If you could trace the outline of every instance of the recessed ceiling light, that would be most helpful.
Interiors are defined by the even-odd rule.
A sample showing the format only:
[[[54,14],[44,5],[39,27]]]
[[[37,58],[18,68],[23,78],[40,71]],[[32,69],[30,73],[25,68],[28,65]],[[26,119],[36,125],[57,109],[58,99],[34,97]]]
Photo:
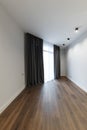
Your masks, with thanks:
[[[67,38],[68,42],[70,39],[71,38]]]
[[[77,26],[75,29],[75,32],[78,32],[79,28]]]

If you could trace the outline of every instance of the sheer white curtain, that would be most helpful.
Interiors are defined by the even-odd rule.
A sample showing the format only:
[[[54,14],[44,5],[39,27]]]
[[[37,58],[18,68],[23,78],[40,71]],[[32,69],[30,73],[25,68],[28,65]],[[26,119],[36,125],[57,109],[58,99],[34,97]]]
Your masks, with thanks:
[[[44,80],[45,82],[50,81],[54,79],[54,50],[53,52],[54,48],[53,50],[53,45],[46,42],[43,42],[43,51],[44,65]]]

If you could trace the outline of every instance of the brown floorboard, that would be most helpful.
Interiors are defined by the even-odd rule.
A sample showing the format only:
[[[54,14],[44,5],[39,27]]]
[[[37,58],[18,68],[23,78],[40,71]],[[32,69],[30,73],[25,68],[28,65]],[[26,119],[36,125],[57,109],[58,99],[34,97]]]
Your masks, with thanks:
[[[0,130],[87,130],[87,94],[77,86],[69,80],[65,78],[62,78],[58,80],[51,81],[47,83],[42,86],[33,87],[28,89],[25,89],[9,106],[0,116]]]

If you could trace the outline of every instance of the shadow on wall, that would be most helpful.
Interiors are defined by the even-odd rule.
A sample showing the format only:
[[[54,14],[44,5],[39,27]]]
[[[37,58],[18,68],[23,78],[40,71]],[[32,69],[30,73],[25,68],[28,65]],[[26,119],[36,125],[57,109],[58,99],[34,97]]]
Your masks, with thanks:
[[[67,48],[72,47],[73,47],[77,44],[83,43],[86,38],[87,40],[87,31],[84,32],[84,33],[80,35],[77,39],[72,42]]]
[[[67,77],[73,81],[80,86],[83,90],[87,91],[87,30],[83,35],[68,46],[66,50],[67,51],[66,54],[66,63]]]

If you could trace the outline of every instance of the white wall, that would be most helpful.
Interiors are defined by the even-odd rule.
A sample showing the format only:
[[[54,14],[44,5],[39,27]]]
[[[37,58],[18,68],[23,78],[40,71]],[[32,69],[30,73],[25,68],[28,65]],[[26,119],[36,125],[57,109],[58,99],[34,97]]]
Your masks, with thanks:
[[[66,53],[64,48],[60,48],[60,64],[61,72],[61,76],[66,76],[66,62],[65,55]]]
[[[23,33],[13,21],[10,17],[6,12],[5,13],[3,9],[0,5],[0,112],[2,112],[11,101],[23,90],[25,85],[24,84],[24,35]]]
[[[67,69],[66,67],[67,71],[67,77],[71,79],[73,81],[80,87],[87,92],[87,31],[84,35],[83,33],[83,36],[82,36],[76,41],[71,44],[67,49],[66,57],[67,65]]]

